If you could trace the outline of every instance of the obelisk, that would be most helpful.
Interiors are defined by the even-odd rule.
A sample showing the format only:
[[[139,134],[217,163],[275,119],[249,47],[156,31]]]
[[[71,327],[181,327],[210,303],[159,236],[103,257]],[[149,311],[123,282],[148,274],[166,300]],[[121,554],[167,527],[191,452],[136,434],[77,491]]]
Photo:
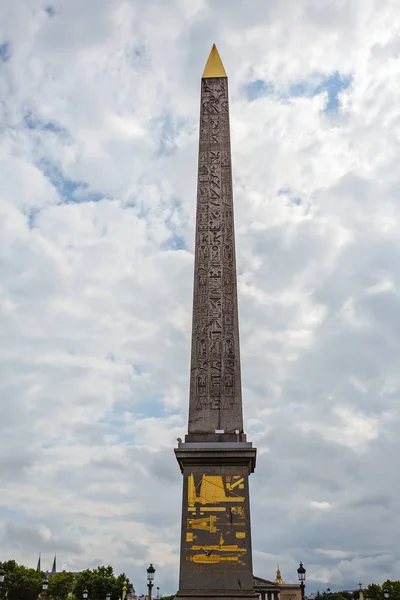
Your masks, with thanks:
[[[255,469],[256,451],[246,439],[243,429],[237,293],[228,93],[228,80],[217,50],[214,44],[202,77],[195,252],[193,313],[188,433],[175,451],[183,476],[183,496],[179,591],[176,597],[184,598],[241,598],[254,599],[248,477]]]

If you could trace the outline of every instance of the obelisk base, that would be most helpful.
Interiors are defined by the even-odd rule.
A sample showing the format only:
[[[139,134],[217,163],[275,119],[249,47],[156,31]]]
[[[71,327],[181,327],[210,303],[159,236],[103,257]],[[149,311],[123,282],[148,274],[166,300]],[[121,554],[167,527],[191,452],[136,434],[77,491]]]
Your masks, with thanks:
[[[248,476],[255,470],[256,450],[249,442],[180,443],[175,453],[184,478],[183,493],[181,554],[179,591],[176,596],[177,600],[254,600],[252,562]]]

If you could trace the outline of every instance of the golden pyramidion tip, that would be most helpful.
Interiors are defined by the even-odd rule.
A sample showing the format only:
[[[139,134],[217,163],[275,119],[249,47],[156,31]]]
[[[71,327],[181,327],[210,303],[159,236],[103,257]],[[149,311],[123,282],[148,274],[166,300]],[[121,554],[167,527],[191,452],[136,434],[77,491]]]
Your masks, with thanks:
[[[203,73],[202,78],[223,78],[227,77],[224,67],[217,49],[214,43],[213,45],[210,54]]]

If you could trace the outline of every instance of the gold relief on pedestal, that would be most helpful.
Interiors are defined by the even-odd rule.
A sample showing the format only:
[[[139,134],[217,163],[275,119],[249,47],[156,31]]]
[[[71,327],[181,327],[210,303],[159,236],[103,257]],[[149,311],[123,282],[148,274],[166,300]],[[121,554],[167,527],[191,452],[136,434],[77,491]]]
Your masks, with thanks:
[[[192,472],[188,477],[187,511],[190,516],[186,520],[186,560],[199,564],[206,565],[224,563],[244,564],[241,559],[247,552],[244,541],[246,537],[245,502],[245,481],[244,477],[237,475],[224,476],[203,474],[196,477]]]

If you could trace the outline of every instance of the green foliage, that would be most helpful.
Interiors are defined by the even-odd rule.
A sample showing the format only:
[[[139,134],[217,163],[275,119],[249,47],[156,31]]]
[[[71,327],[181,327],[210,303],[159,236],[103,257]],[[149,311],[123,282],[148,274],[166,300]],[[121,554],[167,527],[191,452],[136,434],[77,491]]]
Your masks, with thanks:
[[[123,573],[115,577],[112,566],[102,567],[92,570],[88,569],[79,573],[76,579],[73,592],[77,600],[82,599],[84,590],[87,589],[88,593],[88,600],[105,600],[107,592],[111,594],[111,600],[118,600],[122,595],[122,589],[125,583],[129,591],[131,585],[127,576]]]
[[[22,598],[25,600],[37,600],[38,595],[42,589],[43,573],[38,572],[34,569],[27,568],[21,565],[18,565],[13,559],[2,563],[1,565],[5,572],[5,578],[4,582],[0,587],[0,597],[4,599],[6,590],[7,591],[8,600],[18,600]]]
[[[390,600],[400,600],[400,581],[393,581],[387,580],[382,586],[375,584],[370,584],[366,590],[364,590],[364,599],[368,596],[373,600],[384,600],[384,594],[383,592],[386,588],[389,592],[389,596]]]
[[[111,600],[119,600],[122,596],[122,589],[125,584],[129,591],[132,586],[124,573],[115,577],[112,566],[102,567],[83,571],[76,575],[69,572],[58,573],[48,577],[49,584],[46,597],[50,600],[83,600],[83,590],[88,589],[88,600],[105,600],[108,591],[111,595]],[[5,581],[0,586],[0,599],[5,599],[7,591],[7,600],[37,600],[42,588],[44,573],[17,564],[13,559],[0,564],[5,572]]]
[[[367,589],[363,589],[364,600],[368,597],[372,600],[384,600],[384,591],[386,588],[389,592],[389,600],[400,600],[400,581],[392,581],[388,580],[381,585],[375,584],[370,584]],[[329,589],[322,593],[318,592],[315,600],[359,600],[359,590],[353,592],[343,591],[330,593]]]
[[[75,577],[73,573],[67,572],[58,573],[49,577],[48,596],[55,600],[67,600],[68,595],[73,592],[75,583]]]
[[[373,600],[384,600],[383,589],[380,585],[376,584],[370,584],[367,589],[367,590],[364,591],[364,599],[368,596]]]
[[[175,596],[175,594],[171,594],[173,595],[163,596],[159,599],[161,600],[174,600]]]

